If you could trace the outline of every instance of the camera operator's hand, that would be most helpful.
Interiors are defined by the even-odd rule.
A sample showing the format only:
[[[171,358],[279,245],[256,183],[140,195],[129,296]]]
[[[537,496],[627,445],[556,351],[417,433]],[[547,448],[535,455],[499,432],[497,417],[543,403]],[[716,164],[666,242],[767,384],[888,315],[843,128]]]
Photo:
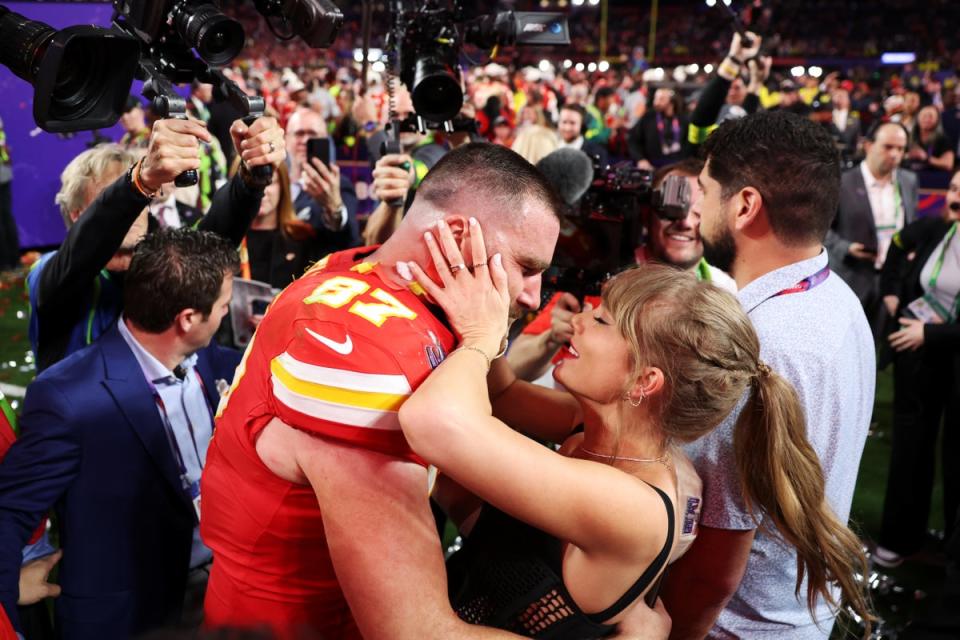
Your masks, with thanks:
[[[343,202],[340,191],[340,169],[335,163],[328,167],[318,158],[314,157],[304,164],[301,175],[304,191],[323,207],[327,225],[332,228],[340,229],[340,212]]]
[[[408,154],[386,154],[377,161],[373,174],[373,194],[375,198],[384,202],[389,202],[396,199],[402,200],[406,198],[407,191],[414,185],[413,159]],[[403,163],[408,164],[406,169],[402,168]]]
[[[754,33],[748,31],[746,34],[750,40],[750,47],[745,46],[743,39],[739,33],[735,32],[732,39],[728,57],[739,64],[743,64],[748,60],[757,56],[761,46],[762,41],[761,37]]]
[[[758,59],[750,59],[747,64],[749,71],[749,83],[747,89],[749,93],[758,94],[762,86],[769,76],[772,64],[772,57],[768,56],[763,56]]]
[[[161,119],[154,123],[149,142],[146,156],[143,158],[139,176],[144,188],[153,193],[158,192],[163,185],[174,181],[177,176],[187,170],[200,168],[199,141],[210,142],[213,138],[202,121],[175,119]]]
[[[284,132],[275,118],[267,116],[263,116],[256,119],[249,127],[241,120],[236,120],[230,128],[230,132],[235,148],[248,169],[259,166],[267,165],[276,166],[285,161],[286,155]]]
[[[575,314],[592,309],[592,305],[588,303],[582,307],[578,299],[570,293],[562,293],[558,299],[551,313],[551,328],[547,343],[551,348],[557,348],[569,342],[574,332],[572,323],[572,319]]]

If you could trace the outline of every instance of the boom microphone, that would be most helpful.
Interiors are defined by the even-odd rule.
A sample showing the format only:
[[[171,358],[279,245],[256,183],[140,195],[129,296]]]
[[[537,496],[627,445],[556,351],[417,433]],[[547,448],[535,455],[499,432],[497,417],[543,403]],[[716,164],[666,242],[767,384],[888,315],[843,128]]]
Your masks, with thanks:
[[[561,148],[552,152],[540,160],[536,165],[567,205],[574,206],[587,191],[591,185],[594,175],[593,162],[585,152],[572,148]]]

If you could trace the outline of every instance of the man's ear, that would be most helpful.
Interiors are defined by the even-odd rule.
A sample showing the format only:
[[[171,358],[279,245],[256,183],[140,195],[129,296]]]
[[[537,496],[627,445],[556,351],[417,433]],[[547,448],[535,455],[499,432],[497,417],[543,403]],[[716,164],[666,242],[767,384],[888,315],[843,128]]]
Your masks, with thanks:
[[[466,217],[458,214],[452,214],[444,217],[443,220],[449,228],[460,250],[465,262],[468,262],[470,258],[469,238],[467,233],[468,227],[468,221]]]
[[[747,186],[740,190],[734,197],[735,206],[734,215],[734,228],[740,231],[747,229],[755,224],[759,217],[764,207],[763,197],[757,189],[751,186]]]
[[[201,320],[201,314],[196,310],[191,308],[187,308],[180,311],[175,318],[174,322],[174,326],[176,326],[179,334],[186,334]]]

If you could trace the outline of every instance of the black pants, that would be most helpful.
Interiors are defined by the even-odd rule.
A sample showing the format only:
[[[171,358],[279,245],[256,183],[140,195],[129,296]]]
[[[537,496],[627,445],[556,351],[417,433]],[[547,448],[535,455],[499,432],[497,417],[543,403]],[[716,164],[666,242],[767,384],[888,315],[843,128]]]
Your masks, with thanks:
[[[18,229],[12,212],[12,194],[11,187],[12,181],[0,184],[0,269],[10,269],[19,266],[20,251]]]
[[[930,507],[935,468],[935,449],[942,417],[945,425],[942,442],[942,456],[944,499],[944,518],[949,538],[955,525],[960,497],[960,411],[960,374],[960,356],[950,351],[921,349],[917,351],[897,353],[894,359],[894,415],[893,442],[881,528],[880,545],[903,555],[918,551],[923,545]]]

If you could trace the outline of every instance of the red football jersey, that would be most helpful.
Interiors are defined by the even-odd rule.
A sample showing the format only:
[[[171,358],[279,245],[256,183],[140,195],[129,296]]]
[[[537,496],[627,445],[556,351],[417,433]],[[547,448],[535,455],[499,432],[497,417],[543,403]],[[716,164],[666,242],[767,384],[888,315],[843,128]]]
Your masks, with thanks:
[[[303,627],[330,637],[353,637],[355,627],[336,580],[325,542],[320,511],[312,487],[281,480],[262,463],[254,447],[256,436],[274,416],[296,428],[410,460],[417,460],[404,439],[397,417],[398,408],[455,345],[454,337],[414,290],[394,287],[379,277],[376,265],[356,261],[369,248],[333,254],[286,288],[268,309],[237,371],[230,392],[222,399],[202,481],[201,535],[215,555],[206,602],[206,620],[211,626],[269,624],[280,638],[292,636]]]

